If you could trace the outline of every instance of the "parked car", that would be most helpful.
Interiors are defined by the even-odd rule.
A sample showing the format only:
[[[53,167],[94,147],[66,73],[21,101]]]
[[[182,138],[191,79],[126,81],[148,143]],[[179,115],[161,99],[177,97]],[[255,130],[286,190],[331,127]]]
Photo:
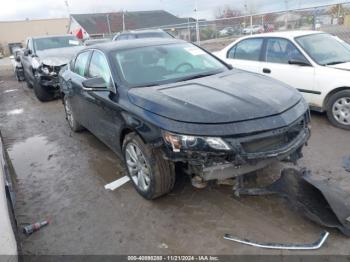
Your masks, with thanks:
[[[263,33],[264,31],[264,30],[263,26],[259,25],[252,25],[254,26],[250,26],[243,29],[242,32],[244,35],[253,34]]]
[[[84,41],[84,46],[89,46],[93,45],[107,42],[111,41],[112,40],[108,38],[100,38],[96,39],[89,39]]]
[[[241,38],[231,44],[220,51],[215,53],[216,56],[235,67],[238,68],[272,77],[298,89],[302,94],[313,110],[321,112],[326,112],[331,123],[338,127],[350,130],[350,45],[332,35],[317,31],[294,31],[292,32],[278,32],[252,36]]]
[[[146,199],[153,199],[169,192],[173,188],[175,179],[175,165],[197,181],[205,182],[210,180],[231,178],[260,169],[275,161],[284,160],[295,161],[301,157],[301,151],[309,136],[309,112],[307,104],[299,92],[289,86],[266,77],[240,70],[235,70],[203,49],[184,41],[172,39],[144,39],[101,44],[81,51],[60,73],[60,82],[67,121],[73,131],[80,131],[84,128],[88,129],[125,161],[129,175],[137,191]]]
[[[21,58],[20,60],[21,55],[23,55],[23,49],[21,48],[16,48],[12,50],[14,55],[10,56],[11,62],[13,66],[14,73],[17,80],[18,81],[22,81],[24,80],[23,69],[21,62]]]
[[[48,101],[54,99],[59,94],[58,77],[58,73],[62,66],[66,65],[74,55],[77,52],[83,48],[81,43],[75,36],[69,35],[62,36],[55,36],[33,37],[28,38],[26,42],[26,47],[24,50],[20,60],[24,71],[24,76],[27,83],[28,87],[33,88],[36,96],[40,101]]]
[[[242,33],[240,28],[239,26],[236,26],[232,27],[226,27],[223,29],[219,31],[219,35],[222,36],[239,35]]]
[[[113,37],[113,41],[127,40],[143,38],[174,38],[172,35],[162,30],[141,30],[137,31],[127,31],[119,33]]]

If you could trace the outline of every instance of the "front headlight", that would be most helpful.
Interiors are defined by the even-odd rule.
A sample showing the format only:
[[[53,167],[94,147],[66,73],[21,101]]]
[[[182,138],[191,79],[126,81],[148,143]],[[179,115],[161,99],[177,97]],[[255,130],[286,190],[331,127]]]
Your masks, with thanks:
[[[229,146],[225,141],[220,138],[216,137],[203,137],[183,135],[176,134],[165,131],[163,133],[163,137],[167,145],[171,146],[173,152],[180,152],[181,150],[186,151],[186,150],[195,151],[208,151],[212,150],[227,151],[232,149]]]
[[[46,66],[42,66],[41,69],[41,70],[43,73],[48,75],[50,72],[50,68]]]
[[[39,60],[39,58],[35,57],[32,59],[32,68],[35,69],[39,68],[41,64]]]

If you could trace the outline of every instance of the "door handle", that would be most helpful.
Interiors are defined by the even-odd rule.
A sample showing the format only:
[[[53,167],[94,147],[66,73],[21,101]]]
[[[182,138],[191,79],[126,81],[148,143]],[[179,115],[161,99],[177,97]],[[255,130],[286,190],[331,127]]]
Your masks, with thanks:
[[[271,70],[267,68],[264,68],[263,71],[263,73],[270,74],[271,72]]]

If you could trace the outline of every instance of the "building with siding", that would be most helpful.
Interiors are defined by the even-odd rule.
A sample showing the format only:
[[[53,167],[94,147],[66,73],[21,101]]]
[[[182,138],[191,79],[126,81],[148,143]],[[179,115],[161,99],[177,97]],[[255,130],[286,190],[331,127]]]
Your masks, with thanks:
[[[9,55],[11,52],[11,47],[20,45],[24,45],[25,39],[30,36],[58,35],[67,34],[69,26],[70,20],[69,18],[59,18],[55,19],[28,20],[16,21],[8,21],[0,22],[0,50],[2,50],[5,55]]]

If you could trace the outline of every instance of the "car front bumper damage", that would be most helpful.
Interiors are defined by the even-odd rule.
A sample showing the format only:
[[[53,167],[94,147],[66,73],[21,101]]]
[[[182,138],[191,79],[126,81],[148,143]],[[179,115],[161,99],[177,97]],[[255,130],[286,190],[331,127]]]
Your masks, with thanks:
[[[307,142],[310,136],[310,130],[308,126],[309,120],[309,113],[306,114],[290,125],[286,127],[265,132],[256,133],[243,136],[228,137],[224,137],[225,142],[229,144],[232,149],[230,152],[182,152],[176,153],[166,150],[166,159],[176,162],[183,162],[186,166],[185,170],[188,174],[200,176],[204,181],[215,180],[222,180],[237,177],[263,168],[275,162],[284,160],[291,162],[295,162],[302,157],[302,148]]]

